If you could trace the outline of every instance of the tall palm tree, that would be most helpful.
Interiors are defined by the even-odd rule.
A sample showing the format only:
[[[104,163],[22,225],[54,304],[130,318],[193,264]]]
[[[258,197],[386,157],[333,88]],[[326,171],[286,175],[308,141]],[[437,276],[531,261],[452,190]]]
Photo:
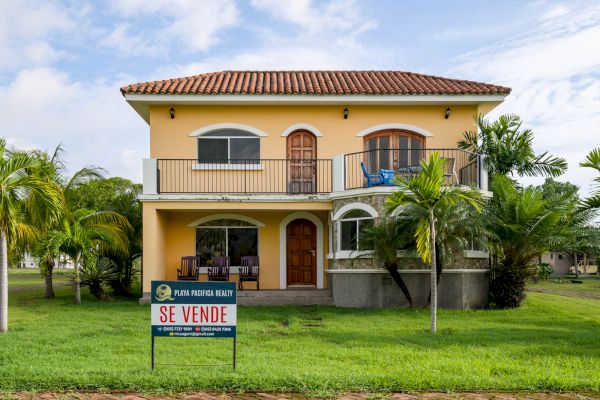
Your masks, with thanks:
[[[584,206],[589,209],[600,209],[600,175],[593,179],[597,184],[594,191],[592,192],[591,196],[584,201]],[[579,164],[581,166],[595,169],[600,174],[600,148],[595,148],[587,155],[585,161]]]
[[[463,132],[463,140],[458,142],[458,148],[487,156],[484,162],[490,175],[507,175],[517,173],[522,176],[532,176],[543,175],[553,177],[563,174],[567,168],[567,162],[562,158],[551,156],[546,152],[536,155],[533,149],[533,132],[529,129],[521,130],[522,121],[518,115],[507,114],[499,117],[496,121],[490,122],[480,115],[476,122],[478,130]]]
[[[33,195],[38,196],[43,202],[49,212],[48,218],[55,218],[63,210],[63,205],[60,192],[50,180],[42,178],[36,172],[40,166],[40,162],[34,153],[7,150],[5,139],[0,137],[0,332],[6,332],[8,328],[8,262],[7,258],[8,246],[19,240],[32,239],[37,233],[35,228],[25,222],[27,213],[35,211],[27,208],[28,198]]]
[[[97,167],[89,166],[83,168],[77,171],[69,178],[66,173],[66,166],[62,158],[63,150],[61,146],[57,146],[52,154],[46,152],[40,151],[36,153],[40,163],[37,173],[43,178],[47,179],[55,184],[61,190],[65,203],[65,208],[68,208],[68,199],[76,188],[82,184],[91,180],[99,179],[103,179],[103,170]],[[39,230],[40,237],[46,237],[51,229],[56,227],[60,220],[51,220],[47,218],[48,211],[44,204],[44,200],[40,196],[32,195],[29,200],[29,208],[35,210],[32,214],[32,222]],[[45,298],[54,298],[53,281],[53,272],[58,255],[46,254],[37,254],[35,247],[33,251],[38,261],[41,273],[44,275],[45,287]],[[62,213],[61,219],[66,218],[66,214]]]
[[[386,205],[388,212],[393,212],[402,206],[409,205],[419,208],[424,212],[424,216],[419,221],[414,234],[417,249],[424,263],[430,264],[431,274],[431,323],[430,332],[435,335],[437,328],[437,288],[436,239],[436,220],[435,215],[438,208],[451,205],[464,204],[468,205],[479,212],[482,206],[481,193],[475,189],[458,186],[445,187],[444,167],[446,160],[440,157],[439,152],[433,152],[428,161],[421,160],[421,172],[415,177],[411,179],[400,177],[396,181],[399,187],[387,200]],[[403,213],[402,208],[398,212]]]
[[[45,257],[55,257],[59,254],[67,254],[74,267],[74,278],[75,304],[81,304],[81,268],[85,265],[95,262],[98,255],[109,250],[117,250],[126,254],[128,250],[128,234],[131,227],[126,218],[117,213],[108,211],[94,211],[81,209],[74,212],[67,212],[66,217],[56,228],[51,230],[46,237],[40,240],[38,246],[38,253]]]

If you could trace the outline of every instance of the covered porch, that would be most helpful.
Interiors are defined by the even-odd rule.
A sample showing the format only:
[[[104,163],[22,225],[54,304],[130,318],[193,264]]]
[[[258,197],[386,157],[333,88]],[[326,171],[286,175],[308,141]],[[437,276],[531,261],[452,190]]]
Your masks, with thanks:
[[[150,297],[150,281],[155,280],[175,280],[182,279],[204,281],[219,279],[239,283],[249,259],[258,279],[242,282],[244,291],[268,291],[318,289],[326,289],[325,272],[327,268],[328,238],[327,224],[331,203],[327,201],[297,202],[235,202],[230,200],[225,202],[175,201],[143,201],[144,221],[143,290],[145,299]]]

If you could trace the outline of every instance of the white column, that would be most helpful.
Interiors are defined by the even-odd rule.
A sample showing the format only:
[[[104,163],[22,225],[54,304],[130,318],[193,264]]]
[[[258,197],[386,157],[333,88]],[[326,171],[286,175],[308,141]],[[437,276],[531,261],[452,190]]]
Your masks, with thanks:
[[[337,192],[345,190],[345,164],[344,155],[342,154],[334,157],[332,163],[332,191]]]
[[[143,159],[143,194],[158,194],[157,179],[157,159]]]
[[[480,189],[486,191],[488,190],[488,180],[489,182],[487,167],[486,169],[485,162],[485,155],[479,155],[478,161],[479,167],[479,181]]]

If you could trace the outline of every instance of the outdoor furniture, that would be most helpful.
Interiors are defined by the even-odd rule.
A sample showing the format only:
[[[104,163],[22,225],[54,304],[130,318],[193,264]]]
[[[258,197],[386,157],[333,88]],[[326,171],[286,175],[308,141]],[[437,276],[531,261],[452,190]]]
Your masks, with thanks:
[[[227,282],[229,281],[230,267],[230,262],[229,257],[215,256],[211,258],[212,263],[208,268],[208,281],[218,281]]]
[[[454,158],[445,158],[446,162],[445,163],[445,168],[444,177],[446,178],[450,178],[450,183],[452,183],[452,178],[454,178],[456,183],[460,182],[459,181],[458,176],[455,170],[456,159]]]
[[[399,167],[397,170],[398,175],[404,176],[406,179],[410,179],[415,175],[420,173],[421,169],[420,165],[412,165],[414,166],[409,166]]]
[[[243,282],[256,282],[256,289],[259,290],[259,256],[242,256],[241,259],[241,266],[239,269],[239,275],[238,288],[243,291]]]
[[[386,185],[395,185],[395,174],[393,170],[387,169],[380,169],[380,174],[383,180],[383,184]]]
[[[361,161],[361,168],[364,175],[367,180],[367,186],[370,187],[374,186],[381,185],[384,183],[383,179],[380,173],[375,174],[367,172],[365,165],[363,161]]]
[[[181,258],[181,267],[177,271],[177,280],[184,281],[194,281],[198,280],[199,274],[199,267],[200,261],[199,257],[195,256],[185,256]]]

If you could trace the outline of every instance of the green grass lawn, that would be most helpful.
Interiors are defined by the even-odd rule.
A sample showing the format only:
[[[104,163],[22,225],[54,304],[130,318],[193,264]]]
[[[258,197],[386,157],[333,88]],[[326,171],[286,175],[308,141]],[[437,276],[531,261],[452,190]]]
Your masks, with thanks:
[[[187,364],[216,364],[230,362],[231,339],[157,338],[157,363],[182,364],[178,366],[158,366],[156,371],[150,371],[150,306],[139,306],[136,300],[118,298],[106,303],[91,299],[84,288],[83,305],[75,306],[64,273],[57,277],[57,299],[43,300],[43,282],[37,271],[10,270],[10,332],[0,336],[0,390],[132,390],[146,392],[203,390],[282,391],[317,393],[348,391],[463,390],[600,390],[600,300],[531,292],[522,309],[503,311],[439,311],[439,335],[432,337],[428,334],[429,314],[427,310],[362,310],[327,307],[240,307],[238,313],[238,368],[235,372],[229,367],[191,367]]]

